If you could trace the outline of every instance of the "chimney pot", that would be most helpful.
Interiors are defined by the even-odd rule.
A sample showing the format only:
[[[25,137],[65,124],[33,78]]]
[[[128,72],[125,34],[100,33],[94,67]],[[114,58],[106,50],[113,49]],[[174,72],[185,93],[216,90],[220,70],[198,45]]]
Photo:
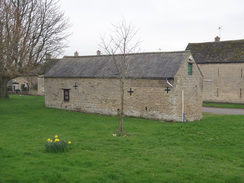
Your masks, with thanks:
[[[79,53],[76,51],[74,54],[74,56],[79,56]]]
[[[101,51],[99,49],[97,52],[97,55],[101,55]]]
[[[215,42],[220,42],[220,37],[216,36],[215,38]]]
[[[46,55],[46,60],[50,60],[52,56],[50,55],[52,54],[48,53]]]

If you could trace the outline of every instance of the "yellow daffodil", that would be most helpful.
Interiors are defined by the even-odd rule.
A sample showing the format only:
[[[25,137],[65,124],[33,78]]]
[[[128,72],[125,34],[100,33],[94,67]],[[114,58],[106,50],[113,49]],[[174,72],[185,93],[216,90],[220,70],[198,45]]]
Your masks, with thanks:
[[[68,144],[71,144],[73,142],[69,141],[68,140]]]
[[[52,143],[54,141],[52,140],[48,141]]]
[[[49,138],[46,140],[49,142],[52,140]]]
[[[56,140],[58,137],[58,135],[55,135]]]
[[[55,141],[55,142],[59,142],[61,140],[56,138]]]

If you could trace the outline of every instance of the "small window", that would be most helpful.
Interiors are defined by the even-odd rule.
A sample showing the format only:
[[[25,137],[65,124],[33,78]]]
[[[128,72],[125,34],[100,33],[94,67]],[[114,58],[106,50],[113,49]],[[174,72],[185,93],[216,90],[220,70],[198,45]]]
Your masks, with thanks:
[[[188,75],[192,75],[192,66],[193,64],[192,63],[188,63]]]
[[[70,89],[63,89],[64,93],[64,100],[65,102],[69,102],[70,98]]]

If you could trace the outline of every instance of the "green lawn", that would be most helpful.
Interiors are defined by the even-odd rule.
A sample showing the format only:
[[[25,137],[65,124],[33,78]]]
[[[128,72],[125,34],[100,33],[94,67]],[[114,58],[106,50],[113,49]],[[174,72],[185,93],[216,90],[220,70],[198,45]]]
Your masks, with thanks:
[[[229,116],[206,114],[203,120],[197,122],[181,123],[165,123],[143,119],[125,118],[125,128],[131,135],[127,137],[116,137],[112,136],[117,126],[117,121],[115,117],[87,114],[44,108],[44,97],[18,96],[13,95],[8,99],[0,99],[0,183],[99,183],[103,182],[126,183],[237,183],[244,183],[244,116]],[[55,154],[45,152],[45,140],[57,134],[63,139],[73,141],[68,152]]]
[[[214,107],[229,108],[244,108],[244,104],[235,104],[221,103],[217,103],[205,102],[204,101],[203,106],[208,107]]]

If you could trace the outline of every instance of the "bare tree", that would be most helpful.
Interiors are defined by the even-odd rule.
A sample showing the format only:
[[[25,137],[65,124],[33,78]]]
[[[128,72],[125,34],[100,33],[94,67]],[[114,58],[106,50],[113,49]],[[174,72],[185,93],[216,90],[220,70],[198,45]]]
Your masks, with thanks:
[[[65,40],[69,35],[66,31],[70,26],[67,19],[64,17],[64,13],[59,10],[59,0],[0,0],[0,98],[8,98],[7,87],[7,82],[11,79],[21,75],[28,75],[35,72],[36,67],[41,63],[43,64],[45,55],[50,54],[55,56],[61,53],[62,49],[66,47]]]
[[[117,78],[119,82],[118,86],[120,91],[120,108],[118,112],[119,119],[118,130],[119,134],[124,132],[124,119],[125,113],[124,115],[125,101],[125,87],[128,76],[129,64],[127,56],[129,53],[133,53],[136,52],[139,46],[139,41],[134,41],[135,35],[136,37],[137,32],[134,27],[130,24],[127,24],[125,20],[123,20],[117,25],[113,25],[113,30],[110,35],[108,39],[106,39],[106,36],[101,36],[101,42],[100,47],[102,51],[103,52],[109,55],[111,55],[115,67],[117,71]]]

